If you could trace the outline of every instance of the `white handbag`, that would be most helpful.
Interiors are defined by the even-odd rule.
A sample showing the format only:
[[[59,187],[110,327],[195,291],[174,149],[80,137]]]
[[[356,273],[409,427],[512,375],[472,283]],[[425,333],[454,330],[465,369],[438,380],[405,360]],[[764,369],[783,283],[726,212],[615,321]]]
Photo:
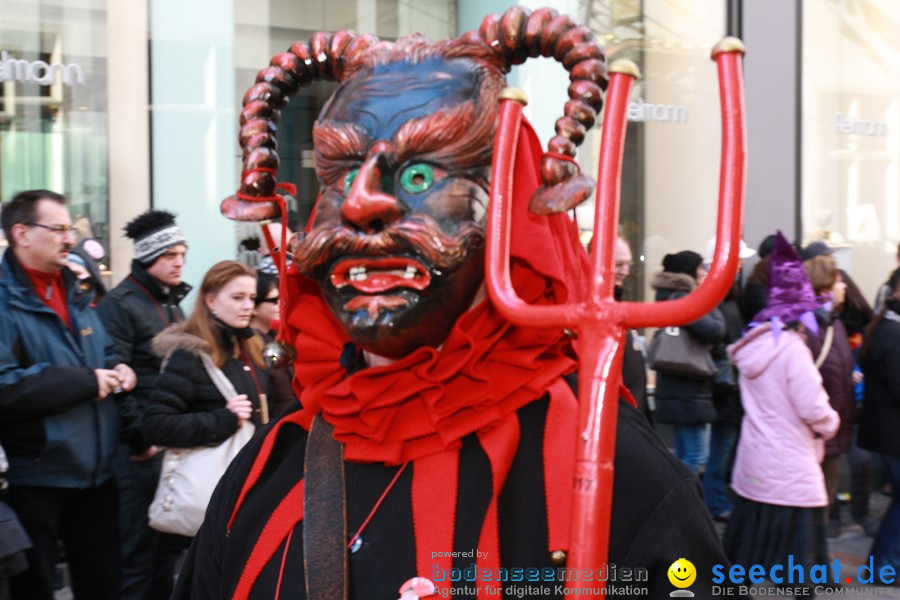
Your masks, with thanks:
[[[253,435],[256,428],[250,421],[243,421],[233,435],[216,447],[170,448],[165,449],[159,482],[148,512],[150,527],[158,531],[191,537],[195,536],[203,520],[212,494],[219,480],[232,460]],[[207,353],[201,353],[203,363],[214,384],[226,400],[238,395],[232,384]]]

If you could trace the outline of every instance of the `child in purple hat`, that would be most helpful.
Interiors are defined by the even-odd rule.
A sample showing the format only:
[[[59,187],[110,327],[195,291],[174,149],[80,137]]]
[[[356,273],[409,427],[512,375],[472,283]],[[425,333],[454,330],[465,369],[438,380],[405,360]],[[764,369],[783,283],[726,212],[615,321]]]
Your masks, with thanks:
[[[798,252],[779,231],[774,247],[769,272],[770,288],[766,307],[755,316],[742,339],[729,347],[729,355],[739,371],[741,395],[745,411],[732,478],[732,487],[738,498],[723,540],[726,552],[733,562],[746,566],[761,564],[768,570],[776,564],[787,565],[790,554],[794,564],[804,564],[807,575],[812,565],[828,563],[825,522],[825,511],[828,501],[820,463],[824,454],[824,440],[834,436],[840,422],[839,416],[831,407],[813,358],[805,343],[805,331],[817,329],[814,313],[817,303]]]

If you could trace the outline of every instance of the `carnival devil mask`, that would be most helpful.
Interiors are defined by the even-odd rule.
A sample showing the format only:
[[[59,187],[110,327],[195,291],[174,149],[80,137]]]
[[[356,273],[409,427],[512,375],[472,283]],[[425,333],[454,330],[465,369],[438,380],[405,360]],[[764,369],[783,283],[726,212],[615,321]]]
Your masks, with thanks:
[[[541,166],[543,183],[530,202],[533,213],[561,212],[583,201],[594,183],[579,172],[573,160],[575,150],[596,118],[606,80],[604,57],[590,30],[548,8],[533,12],[516,6],[501,16],[486,17],[479,30],[437,43],[417,34],[392,43],[347,31],[314,34],[308,43],[295,43],[288,52],[275,56],[244,97],[240,138],[244,154],[244,170],[240,192],[223,203],[222,213],[237,220],[264,220],[280,214],[275,191],[278,162],[276,132],[280,109],[299,88],[319,79],[336,79],[342,83],[325,105],[314,127],[315,163],[322,190],[307,234],[292,241],[295,268],[316,281],[331,310],[356,345],[383,356],[398,358],[423,345],[440,346],[459,316],[470,307],[483,280],[484,224],[493,140],[497,124],[498,98],[510,67],[537,55],[558,59],[570,73],[569,98]]]

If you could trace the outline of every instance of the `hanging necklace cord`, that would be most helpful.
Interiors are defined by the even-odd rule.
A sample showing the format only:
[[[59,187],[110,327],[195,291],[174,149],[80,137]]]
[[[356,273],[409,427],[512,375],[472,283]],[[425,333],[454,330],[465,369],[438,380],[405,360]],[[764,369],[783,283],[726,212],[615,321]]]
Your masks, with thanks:
[[[348,549],[351,548],[356,541],[361,535],[363,531],[372,519],[390,491],[394,486],[410,462],[407,462],[403,464],[386,487],[376,502],[366,518],[348,543]]]

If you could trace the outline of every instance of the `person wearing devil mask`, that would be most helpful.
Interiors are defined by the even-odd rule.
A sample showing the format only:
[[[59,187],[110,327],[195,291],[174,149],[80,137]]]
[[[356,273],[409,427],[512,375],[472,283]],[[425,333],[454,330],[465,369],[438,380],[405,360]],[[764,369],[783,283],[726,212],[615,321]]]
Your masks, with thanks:
[[[272,146],[265,142],[270,128],[261,96],[278,105],[284,90],[300,79],[335,77],[342,81],[314,125],[316,169],[323,188],[306,234],[295,236],[290,248],[294,260],[285,281],[285,336],[297,350],[295,381],[301,404],[251,441],[220,482],[178,580],[174,598],[412,598],[456,594],[535,595],[535,582],[514,574],[536,568],[553,582],[540,597],[562,597],[569,540],[577,414],[573,341],[563,331],[522,328],[505,321],[484,293],[485,210],[499,95],[509,63],[475,32],[438,44],[417,35],[389,43],[341,32],[324,41],[319,33],[278,60],[300,70],[315,62],[317,71],[284,76],[275,66],[265,70],[247,96],[242,133],[246,159],[243,191],[223,204],[223,212],[237,218],[258,218],[266,209],[245,199],[274,193]],[[640,413],[624,403],[619,409],[609,566],[589,576],[622,593],[643,589],[654,599],[673,591],[666,572],[679,557],[687,557],[702,575],[727,562],[700,496],[699,483],[662,445]],[[512,191],[520,210],[513,215],[512,280],[520,297],[533,304],[562,303],[580,286],[588,262],[567,216],[530,214],[522,203],[541,190],[541,147],[531,127],[523,122]],[[560,167],[555,183],[570,191],[581,183],[558,155],[544,171]],[[713,598],[710,577],[701,575],[692,589],[696,597]],[[557,15],[543,9],[530,16],[545,27]],[[582,118],[599,110],[599,96],[592,106],[575,104]],[[509,12],[523,24],[529,13],[517,7]],[[602,54],[587,53],[602,71]],[[562,139],[559,154],[575,153]]]

